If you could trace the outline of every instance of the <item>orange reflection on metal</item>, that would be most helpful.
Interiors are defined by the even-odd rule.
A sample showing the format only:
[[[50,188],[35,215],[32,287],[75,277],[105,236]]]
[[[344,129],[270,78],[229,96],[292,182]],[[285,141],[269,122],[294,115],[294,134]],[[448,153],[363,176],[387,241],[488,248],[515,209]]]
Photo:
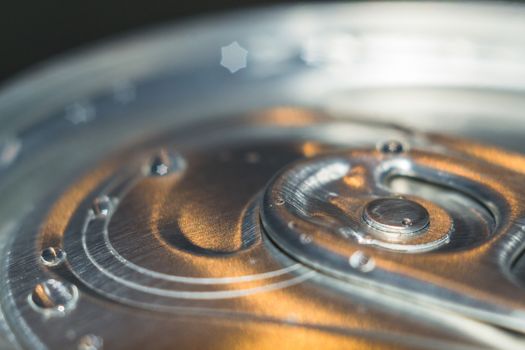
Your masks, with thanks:
[[[441,170],[462,177],[472,180],[484,185],[486,187],[493,189],[495,192],[503,194],[506,199],[511,205],[512,208],[519,208],[519,198],[516,197],[516,193],[508,188],[500,179],[487,176],[484,171],[484,164],[480,163],[470,163],[463,165],[459,165],[458,162],[451,162],[446,158],[439,159],[423,155],[418,155],[418,161],[432,168]],[[499,152],[494,155],[498,156],[501,152]]]
[[[366,179],[365,177],[367,172],[365,167],[358,165],[353,168],[349,173],[349,174],[344,177],[343,180],[346,185],[354,189],[360,189],[364,187],[366,183]]]
[[[260,123],[278,126],[301,126],[308,125],[313,123],[318,122],[324,119],[321,115],[310,112],[305,110],[289,107],[278,107],[264,112],[256,116],[255,120]]]
[[[321,153],[322,149],[319,144],[320,143],[308,141],[310,142],[305,142],[302,147],[302,153],[307,157],[312,157],[320,153]]]
[[[462,149],[467,153],[476,157],[504,167],[520,173],[525,174],[525,160],[522,155],[512,153],[503,151],[493,147],[483,147],[469,146]]]
[[[525,160],[522,155],[498,148],[475,143],[471,140],[467,141],[453,139],[443,136],[434,136],[434,138],[441,142],[446,142],[449,148],[459,150],[473,156],[488,162],[492,164],[496,164],[519,173],[525,174]]]
[[[250,323],[243,323],[235,332],[231,332],[231,336],[222,336],[215,348],[228,350],[237,349],[269,350],[284,349],[324,349],[329,350],[352,349],[370,350],[375,349],[400,349],[402,348],[394,344],[386,344],[379,340],[374,341],[369,338],[364,338],[362,334],[355,333],[354,335],[323,332],[322,330],[304,328],[291,325],[265,325],[265,327],[259,327]]]

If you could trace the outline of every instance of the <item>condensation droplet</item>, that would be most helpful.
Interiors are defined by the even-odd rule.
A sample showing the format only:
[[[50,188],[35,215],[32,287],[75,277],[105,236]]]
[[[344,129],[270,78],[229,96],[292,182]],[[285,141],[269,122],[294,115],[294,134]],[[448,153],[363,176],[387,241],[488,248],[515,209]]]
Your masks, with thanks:
[[[279,199],[278,197],[275,201],[275,205],[280,206],[284,205],[285,204],[285,200],[284,199],[279,197]]]
[[[101,337],[91,334],[89,334],[84,336],[79,340],[77,349],[80,350],[101,350],[103,347],[103,340]]]
[[[333,192],[328,192],[326,196],[328,200],[336,198],[340,197],[339,196],[337,193]]]
[[[399,154],[403,152],[404,152],[405,148],[402,142],[395,140],[391,140],[382,144],[379,148],[382,153],[389,154]]]
[[[165,176],[172,173],[182,170],[185,166],[185,162],[181,155],[175,152],[171,152],[162,148],[153,158],[149,166],[149,175],[154,176]]]
[[[151,173],[154,175],[162,176],[166,175],[169,171],[169,166],[163,163],[157,163],[152,165],[152,169]]]
[[[368,256],[368,255],[361,251],[357,251],[353,253],[349,259],[349,263],[351,267],[362,272],[368,272],[372,271],[375,267],[375,260],[371,257]]]
[[[87,103],[78,103],[78,102],[66,107],[65,112],[65,118],[75,125],[88,122],[94,119],[96,115],[96,111],[95,107],[91,104]]]
[[[18,156],[22,147],[22,143],[18,138],[9,137],[0,140],[0,167],[9,166]]]
[[[94,201],[93,206],[93,210],[94,214],[98,217],[106,217],[110,215],[113,207],[113,204],[111,200],[108,196],[104,195],[103,196],[97,197]]]
[[[305,244],[303,245],[310,244],[313,240],[313,238],[309,235],[304,233],[300,235],[300,240],[301,244]]]
[[[297,226],[296,225],[295,222],[291,221],[289,222],[288,223],[288,228],[293,229]]]
[[[66,255],[66,254],[62,249],[53,247],[49,247],[42,250],[41,255],[40,257],[43,264],[47,266],[56,266],[60,264],[65,261]]]
[[[63,282],[53,279],[49,279],[36,285],[29,297],[29,302],[36,310],[40,311],[49,316],[56,315],[63,315],[68,311],[75,308],[78,297],[78,292],[77,287],[67,282]]]

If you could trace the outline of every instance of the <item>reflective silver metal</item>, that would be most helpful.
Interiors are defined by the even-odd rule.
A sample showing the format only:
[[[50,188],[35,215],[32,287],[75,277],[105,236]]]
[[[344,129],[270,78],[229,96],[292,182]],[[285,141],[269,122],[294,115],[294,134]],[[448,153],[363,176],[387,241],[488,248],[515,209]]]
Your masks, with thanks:
[[[525,9],[518,5],[459,3],[355,3],[344,5],[307,5],[242,12],[155,30],[61,60],[21,77],[0,92],[0,306],[0,349],[189,349],[193,348],[454,349],[523,349],[525,345],[525,144],[524,139],[525,43],[519,33],[525,32]]]
[[[419,233],[429,225],[430,219],[430,214],[423,206],[414,201],[403,198],[380,198],[367,203],[363,212],[363,218],[366,223],[377,230],[403,237],[413,234]]]

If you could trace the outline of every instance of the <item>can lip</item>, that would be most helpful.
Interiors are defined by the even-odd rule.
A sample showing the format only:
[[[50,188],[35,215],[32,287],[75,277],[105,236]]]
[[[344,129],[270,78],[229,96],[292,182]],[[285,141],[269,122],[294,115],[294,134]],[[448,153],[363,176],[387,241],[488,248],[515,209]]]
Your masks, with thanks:
[[[172,26],[165,26],[132,36],[109,41],[94,48],[70,55],[27,73],[7,84],[0,92],[0,120],[7,126],[2,133],[12,133],[21,127],[42,118],[42,111],[51,110],[106,89],[115,81],[134,81],[171,69],[199,71],[201,67],[212,64],[218,65],[217,48],[236,39],[252,53],[252,65],[265,59],[253,50],[253,46],[261,44],[259,32],[279,30],[281,34],[275,43],[287,51],[297,47],[297,43],[308,38],[315,42],[315,36],[336,34],[342,30],[359,33],[372,29],[381,31],[389,26],[398,27],[401,33],[417,30],[422,36],[438,33],[455,33],[456,42],[445,46],[437,45],[435,49],[442,48],[441,57],[446,59],[448,50],[454,50],[474,59],[466,67],[476,67],[476,50],[480,50],[480,57],[487,54],[489,66],[494,64],[501,53],[514,63],[503,68],[492,69],[487,65],[478,72],[466,73],[460,70],[444,80],[442,73],[427,77],[424,82],[406,75],[376,83],[371,86],[409,87],[434,85],[457,89],[465,88],[490,89],[520,93],[525,85],[523,64],[516,66],[512,55],[516,55],[517,61],[523,63],[519,38],[511,33],[523,32],[525,12],[520,4],[428,3],[380,3],[370,4],[347,4],[279,6],[266,9],[241,11],[226,15],[213,16]],[[332,14],[328,32],[318,24],[319,11]],[[411,41],[398,41],[396,45],[415,45],[424,51],[430,49],[416,37]],[[329,76],[322,72],[336,89],[342,89],[348,81],[340,81],[336,87],[337,76]],[[390,36],[371,41],[368,50],[395,37]],[[367,76],[355,86],[364,88],[370,88],[371,76]],[[489,47],[470,45],[469,39],[475,39],[482,43],[490,42]],[[232,28],[249,23],[248,29],[232,34]],[[420,120],[413,118],[409,122],[418,127],[429,128]],[[286,29],[301,25],[301,32]],[[198,40],[204,45],[185,45]],[[300,103],[311,101],[315,97],[307,97]],[[382,24],[377,24],[384,18],[390,19]],[[237,111],[248,107],[237,105]],[[458,33],[466,34],[465,38],[458,37]],[[374,16],[362,16],[370,11]],[[334,35],[334,40],[346,39]],[[62,91],[59,96],[51,91]],[[390,71],[401,71],[398,67]],[[514,52],[510,56],[505,52]]]

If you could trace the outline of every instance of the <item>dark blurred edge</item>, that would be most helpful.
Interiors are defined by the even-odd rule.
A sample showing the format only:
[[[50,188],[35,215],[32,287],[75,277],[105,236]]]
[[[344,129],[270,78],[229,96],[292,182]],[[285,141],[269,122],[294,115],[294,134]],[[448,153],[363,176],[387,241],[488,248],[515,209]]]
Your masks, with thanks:
[[[198,16],[235,9],[249,8],[292,1],[231,0],[227,1],[182,1],[178,0],[166,1],[101,0],[81,1],[47,0],[21,1],[11,0],[3,2],[0,6],[0,85],[27,68],[73,49],[89,45],[108,38],[130,31]]]

